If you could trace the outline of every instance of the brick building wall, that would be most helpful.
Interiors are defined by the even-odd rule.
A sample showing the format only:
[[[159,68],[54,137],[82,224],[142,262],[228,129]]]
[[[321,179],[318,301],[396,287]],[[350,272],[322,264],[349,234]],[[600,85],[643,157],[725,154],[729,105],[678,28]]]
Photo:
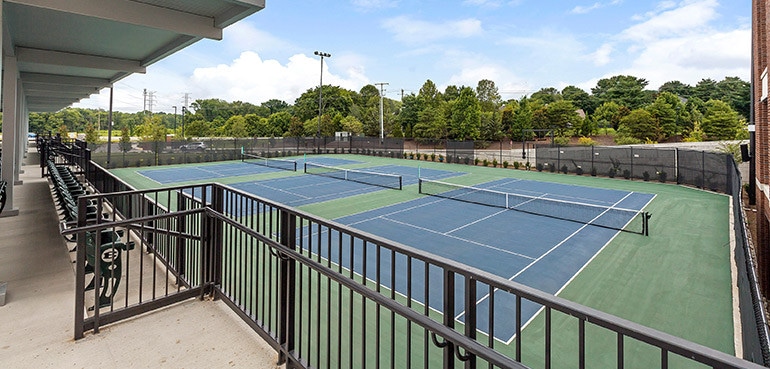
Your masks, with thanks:
[[[770,0],[753,0],[752,55],[752,81],[754,101],[755,145],[754,157],[756,168],[757,230],[757,240],[755,240],[755,249],[757,260],[760,287],[764,296],[770,296],[770,235],[770,145],[770,126],[768,122],[768,86],[770,82],[770,77],[768,73],[770,65],[770,47],[768,47],[768,31],[770,24],[767,11]]]

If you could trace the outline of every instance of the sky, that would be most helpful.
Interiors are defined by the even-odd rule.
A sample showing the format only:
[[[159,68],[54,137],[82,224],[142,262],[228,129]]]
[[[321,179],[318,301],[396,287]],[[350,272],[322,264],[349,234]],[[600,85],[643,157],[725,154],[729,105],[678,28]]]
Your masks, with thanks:
[[[137,112],[144,108],[143,90],[154,92],[153,112],[171,112],[182,107],[186,93],[191,101],[212,98],[257,104],[276,98],[292,104],[303,92],[318,86],[322,74],[324,83],[358,91],[367,84],[385,83],[385,97],[399,100],[402,94],[416,93],[428,78],[442,91],[448,85],[476,87],[480,79],[493,80],[504,100],[530,95],[542,88],[576,86],[589,92],[599,79],[624,74],[646,79],[651,90],[668,81],[676,80],[692,85],[707,77],[718,81],[731,75],[749,81],[751,48],[751,2],[747,0],[691,0],[677,1],[609,0],[314,0],[294,1],[266,0],[266,8],[225,29],[222,41],[203,40],[147,68],[146,74],[135,74],[114,84],[114,111]],[[109,109],[108,88],[75,105],[82,108]],[[322,64],[314,50],[332,54]]]

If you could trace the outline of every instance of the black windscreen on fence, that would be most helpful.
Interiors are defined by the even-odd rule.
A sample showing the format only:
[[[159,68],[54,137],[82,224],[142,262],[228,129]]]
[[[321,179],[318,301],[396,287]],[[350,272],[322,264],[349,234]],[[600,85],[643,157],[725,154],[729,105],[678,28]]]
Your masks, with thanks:
[[[647,148],[626,146],[620,147],[581,146],[577,147],[547,147],[537,147],[536,154],[536,163],[539,168],[547,169],[552,166],[557,171],[589,173],[612,177],[641,179],[690,185],[719,192],[729,193],[727,174],[728,162],[734,160],[727,154],[722,153],[668,148]]]

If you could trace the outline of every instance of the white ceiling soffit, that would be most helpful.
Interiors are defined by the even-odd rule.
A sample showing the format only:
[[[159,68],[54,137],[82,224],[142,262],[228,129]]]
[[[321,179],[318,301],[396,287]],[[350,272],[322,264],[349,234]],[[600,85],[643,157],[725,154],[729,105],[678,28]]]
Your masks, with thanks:
[[[3,4],[3,51],[17,57],[21,81],[30,112],[47,112],[61,110],[133,73],[144,73],[148,66],[204,38],[219,40],[222,36],[222,29],[264,8],[265,0],[1,0]]]

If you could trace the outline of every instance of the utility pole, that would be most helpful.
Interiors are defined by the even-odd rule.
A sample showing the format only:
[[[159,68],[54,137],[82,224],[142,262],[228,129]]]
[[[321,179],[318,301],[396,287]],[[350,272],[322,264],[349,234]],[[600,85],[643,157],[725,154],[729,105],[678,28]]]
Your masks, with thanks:
[[[154,109],[155,101],[156,103],[155,95],[156,91],[148,91],[147,95],[148,105],[148,109],[150,113],[151,116],[152,114]]]
[[[147,111],[147,89],[143,89],[143,112]]]
[[[379,109],[380,117],[380,139],[382,145],[384,142],[384,122],[383,105],[384,91],[384,87],[385,85],[389,85],[389,83],[375,83],[375,85],[379,85],[380,87],[380,105]]]

